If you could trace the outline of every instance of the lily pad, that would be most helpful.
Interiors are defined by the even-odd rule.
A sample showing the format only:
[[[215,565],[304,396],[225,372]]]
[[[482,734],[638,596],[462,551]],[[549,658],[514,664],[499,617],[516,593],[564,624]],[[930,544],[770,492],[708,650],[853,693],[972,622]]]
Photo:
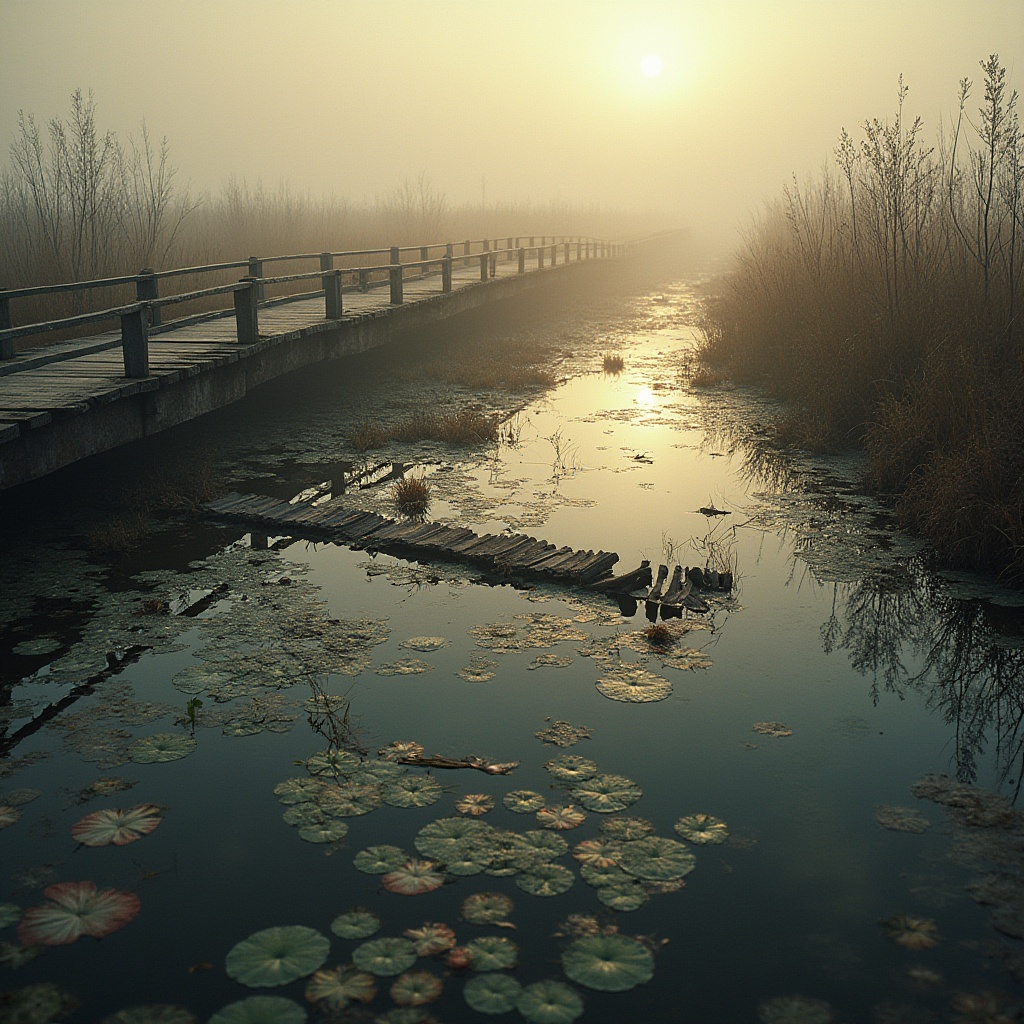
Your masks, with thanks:
[[[399,847],[385,844],[367,848],[357,853],[353,859],[353,863],[358,871],[369,874],[384,874],[397,868],[409,859],[408,854]]]
[[[470,664],[462,668],[455,674],[464,680],[471,683],[478,683],[487,682],[495,678],[496,674],[494,670],[497,666],[493,660],[478,654],[471,654],[470,659]]]
[[[436,890],[444,884],[444,875],[433,861],[428,860],[410,859],[395,869],[383,875],[381,880],[384,888],[391,892],[403,895],[417,895]]]
[[[492,1015],[505,1013],[515,1008],[522,991],[522,986],[516,979],[509,976],[495,973],[489,973],[469,978],[463,989],[463,995],[466,1002],[470,1007],[478,1012]]]
[[[599,866],[593,864],[583,863],[580,870],[581,876],[587,884],[597,887],[619,884],[637,880],[631,875],[617,865]]]
[[[725,822],[708,814],[699,813],[693,815],[682,817],[677,820],[673,827],[677,834],[691,842],[703,845],[711,845],[723,843],[728,839],[729,833]]]
[[[428,971],[422,970],[416,970],[401,974],[390,987],[390,994],[393,1001],[402,1006],[418,1006],[427,1004],[439,998],[443,990],[443,983],[440,978]]]
[[[875,808],[875,817],[878,824],[887,830],[920,834],[924,832],[930,825],[928,818],[915,808],[880,805]]]
[[[404,936],[413,942],[417,955],[423,957],[432,956],[453,948],[456,943],[456,937],[454,931],[446,924],[435,922],[428,922],[419,928],[405,930]]]
[[[282,815],[283,820],[290,825],[298,827],[314,826],[322,823],[327,817],[323,811],[315,803],[308,801],[290,806]]]
[[[513,901],[507,896],[499,893],[487,892],[474,894],[466,898],[462,905],[462,915],[465,920],[474,924],[490,924],[507,921],[514,907]]]
[[[668,680],[638,665],[620,663],[600,678],[596,685],[597,690],[607,698],[617,701],[632,703],[644,703],[662,701],[673,693],[673,684]]]
[[[601,835],[616,841],[627,842],[636,840],[653,834],[655,830],[654,825],[645,819],[632,817],[611,817],[600,822],[599,829]]]
[[[518,948],[515,943],[505,937],[493,936],[483,936],[470,941],[466,946],[471,956],[473,969],[480,973],[508,969],[514,967],[518,961]]]
[[[351,964],[334,968],[317,970],[310,978],[305,991],[306,1000],[329,1009],[342,1009],[351,1002],[357,1001],[365,1004],[371,1002],[377,993],[377,986],[373,975],[359,970]]]
[[[521,835],[520,839],[523,850],[536,853],[541,860],[548,861],[564,855],[568,850],[568,843],[560,836],[550,831],[530,830]]]
[[[897,944],[910,949],[921,949],[934,947],[939,943],[938,927],[935,921],[911,916],[900,915],[884,919],[879,922],[888,937]]]
[[[563,747],[569,747],[574,745],[582,739],[591,738],[593,734],[589,728],[581,726],[573,726],[569,722],[561,720],[555,720],[551,726],[535,732],[535,737],[548,744]],[[540,658],[550,658],[555,656],[547,655]],[[537,664],[531,664],[530,668],[535,668]],[[566,664],[572,659],[564,659]]]
[[[344,939],[357,939],[366,938],[378,931],[381,925],[380,919],[370,911],[361,909],[355,909],[337,916],[331,923],[330,929],[334,935]]]
[[[553,896],[566,892],[573,884],[575,876],[572,871],[562,865],[552,864],[542,864],[520,874],[516,879],[516,883],[519,888],[531,894],[539,896]]]
[[[450,641],[446,638],[437,636],[416,636],[408,639],[400,643],[399,647],[410,649],[422,652],[432,652],[441,649],[450,645]]]
[[[654,836],[650,836],[633,842],[623,844],[620,851],[619,864],[624,870],[637,877],[645,879],[662,880],[680,878],[690,873],[696,867],[696,859],[693,853],[683,844],[675,840]]]
[[[562,965],[566,975],[572,980],[586,987],[602,991],[626,991],[646,982],[653,977],[654,967],[653,956],[640,942],[620,934],[580,937],[574,940],[562,955]]]
[[[152,832],[161,822],[160,807],[147,802],[126,810],[114,809],[98,810],[87,815],[72,826],[71,833],[76,840],[86,846],[95,847],[111,844],[120,846],[133,842]]]
[[[6,828],[19,820],[21,816],[21,811],[14,806],[6,805],[0,805],[0,829]]]
[[[599,900],[606,906],[613,910],[625,912],[637,910],[648,901],[649,895],[637,881],[628,879],[599,886],[597,892]]]
[[[398,975],[412,966],[418,957],[412,940],[401,937],[383,937],[363,944],[355,948],[352,955],[353,963],[359,968],[377,976],[391,976]]]
[[[281,803],[291,805],[312,800],[320,793],[323,788],[324,783],[318,779],[310,778],[292,778],[284,781],[275,786],[274,791]]]
[[[44,889],[43,896],[51,902],[41,907],[33,907],[26,911],[18,927],[18,937],[22,944],[51,946],[71,943],[83,935],[102,938],[118,930],[131,921],[139,912],[140,902],[136,894],[114,889],[98,890],[92,881],[59,883]]]
[[[582,1015],[584,1006],[582,997],[571,987],[561,982],[550,980],[545,980],[525,987],[516,1003],[516,1010],[531,1024],[569,1024]]]
[[[432,775],[419,775],[411,774],[387,785],[382,789],[382,800],[391,806],[404,807],[423,807],[434,803],[441,798],[443,791],[439,782]]]
[[[792,730],[782,723],[771,721],[755,723],[751,730],[758,734],[778,738],[780,738],[792,736]]]
[[[154,763],[174,761],[189,755],[197,748],[197,740],[184,734],[158,733],[140,739],[128,746],[127,752],[130,759],[137,763]]]
[[[466,794],[455,803],[455,809],[461,813],[476,817],[488,812],[495,807],[494,798],[486,794]]]
[[[407,758],[416,758],[423,754],[425,749],[422,745],[414,741],[393,741],[378,751],[379,756],[389,761],[396,761]]]
[[[329,843],[337,841],[347,835],[349,827],[346,822],[335,819],[326,819],[320,822],[306,824],[298,829],[298,835],[302,840],[312,843]]]
[[[12,1024],[47,1024],[67,1017],[80,1006],[77,999],[54,984],[46,982],[32,985],[0,994],[0,1007],[4,1014],[3,1020]]]
[[[597,774],[597,763],[590,759],[577,755],[570,755],[566,754],[555,758],[545,763],[545,767],[554,779],[561,782],[574,783],[583,781],[593,777]]]
[[[507,793],[503,798],[503,804],[507,809],[516,813],[532,813],[545,806],[546,800],[543,795],[529,790],[518,790]]]
[[[0,928],[6,927],[18,921],[22,915],[22,910],[20,906],[10,903],[0,904]]]
[[[306,769],[310,774],[315,776],[319,775],[338,776],[346,774],[353,768],[357,767],[361,762],[358,756],[349,751],[329,749],[311,756],[306,762]]]
[[[620,843],[603,839],[591,839],[582,841],[574,847],[572,853],[573,857],[583,864],[588,864],[598,868],[605,868],[617,865],[620,851]]]
[[[317,803],[326,814],[336,817],[353,817],[367,814],[380,806],[382,800],[380,788],[373,784],[365,784],[349,782],[336,785],[330,784],[317,792],[316,799]]]
[[[245,999],[228,1004],[211,1017],[208,1024],[303,1024],[308,1019],[305,1009],[290,999],[277,996],[252,996]]]
[[[642,795],[642,789],[635,782],[621,775],[602,774],[577,784],[570,791],[573,799],[587,809],[599,813],[611,813],[622,810],[639,800]]]
[[[377,675],[388,677],[424,674],[433,670],[433,666],[421,659],[415,658],[406,658],[383,664],[375,670]]]
[[[586,813],[572,803],[567,805],[554,805],[543,808],[536,812],[537,821],[545,828],[557,830],[568,830],[580,826],[586,819]]]
[[[322,966],[329,952],[330,941],[317,930],[306,926],[295,925],[273,927],[259,931],[238,943],[228,952],[225,965],[228,976],[249,987],[269,987],[283,985],[310,974]]]
[[[416,850],[423,855],[446,863],[449,855],[466,846],[467,841],[479,842],[481,838],[490,834],[493,830],[491,826],[479,820],[461,817],[450,817],[435,820],[422,828],[417,835],[415,841]]]

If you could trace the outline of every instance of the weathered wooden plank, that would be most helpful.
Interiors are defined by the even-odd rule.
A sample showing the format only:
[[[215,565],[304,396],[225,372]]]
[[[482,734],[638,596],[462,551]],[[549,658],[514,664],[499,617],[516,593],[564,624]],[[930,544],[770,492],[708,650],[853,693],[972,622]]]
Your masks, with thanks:
[[[574,553],[572,549],[568,547],[561,547],[548,556],[535,563],[531,567],[531,571],[536,572],[546,572],[550,566],[556,565],[562,561],[568,554]]]
[[[613,552],[601,552],[597,553],[589,564],[578,569],[575,574],[577,582],[583,585],[589,584],[600,579],[609,573],[614,565],[618,562],[619,556]]]
[[[664,564],[660,564],[658,570],[657,578],[646,599],[652,601],[660,599],[664,585],[668,576],[668,567]]]
[[[549,542],[541,542],[543,547],[532,552],[523,552],[518,563],[518,567],[528,570],[532,570],[533,566],[549,557],[557,550],[556,545]]]

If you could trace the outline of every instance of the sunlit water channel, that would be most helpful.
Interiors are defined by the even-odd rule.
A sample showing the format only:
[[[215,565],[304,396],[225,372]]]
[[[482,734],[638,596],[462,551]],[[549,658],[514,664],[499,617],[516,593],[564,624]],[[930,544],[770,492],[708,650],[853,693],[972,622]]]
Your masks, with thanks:
[[[259,994],[293,1001],[226,1011],[219,1021],[314,1019],[412,1021],[994,1021],[1020,998],[1021,941],[964,887],[992,872],[1019,871],[1020,825],[1000,802],[986,803],[1012,852],[1004,864],[939,803],[910,792],[930,772],[1015,799],[1021,775],[1021,629],[1016,597],[964,576],[932,573],[923,547],[893,530],[883,509],[854,489],[855,463],[771,453],[757,431],[771,410],[741,390],[693,391],[686,372],[696,304],[687,283],[589,306],[581,301],[535,314],[513,304],[501,329],[471,319],[408,341],[403,349],[285,378],[237,406],[4,500],[4,731],[0,990],[12,1002],[23,988],[52,983],[81,1003],[66,1019],[97,1022],[125,1008],[164,1003],[180,1007],[116,1020],[208,1020],[223,1007]],[[483,450],[395,444],[368,460],[418,466],[434,488],[429,517],[492,532],[516,530],[562,545],[618,551],[620,572],[640,563],[729,564],[737,576],[733,592],[710,595],[710,612],[670,621],[671,646],[651,646],[643,602],[631,616],[609,599],[546,585],[519,588],[455,563],[419,564],[365,551],[246,533],[193,518],[157,518],[157,534],[113,566],[86,551],[85,534],[113,513],[122,486],[204,449],[221,486],[289,497],[322,484],[326,494],[362,460],[346,443],[356,425],[472,398],[507,416],[503,442]],[[495,972],[539,997],[506,1011],[488,985],[489,1013],[470,1007],[484,972],[449,965],[442,953],[377,977],[374,999],[331,1012],[305,999],[312,972],[367,959],[359,947],[430,923],[450,925],[460,947],[501,951]],[[431,346],[454,338],[469,351],[540,340],[552,347],[560,384],[526,398],[439,383],[415,370]],[[48,886],[85,881],[138,896],[139,912],[120,929],[22,957],[17,928]],[[353,863],[358,852],[385,845],[427,860],[421,829],[438,819],[464,818],[487,826],[456,853],[441,886],[402,895]],[[251,934],[280,925],[315,929],[330,947],[294,980],[272,987],[243,985],[227,954]],[[655,869],[617,867],[599,887],[572,851],[582,840],[613,839],[618,819],[642,819],[665,844]],[[79,845],[71,828],[92,812],[152,803],[159,825],[131,844]],[[594,930],[630,937],[638,966],[612,965],[609,992],[562,957]],[[520,763],[508,774],[381,765],[377,750],[411,740],[431,754]],[[363,763],[340,765],[346,812],[294,799],[325,765],[306,762],[337,740]],[[440,997],[421,1008],[396,1006],[388,990],[403,971],[428,971],[444,985]],[[608,799],[560,780],[547,763],[566,755],[595,762],[574,771],[616,777]],[[586,813],[580,824],[559,830],[505,796],[526,791]],[[476,893],[503,893],[515,904],[496,925],[467,921],[463,902]],[[501,829],[525,835],[544,855],[497,858],[481,852]],[[610,700],[597,684],[642,675],[660,700]],[[358,907],[379,917],[379,931],[354,939],[331,931],[336,918]],[[725,842],[694,843],[681,819],[710,814],[728,830]],[[387,481],[347,492],[353,506],[388,511]],[[560,721],[581,737],[563,748],[536,736]],[[476,817],[455,807],[469,793],[492,798],[495,807]],[[176,614],[212,592],[216,600],[196,616]],[[622,355],[622,373],[603,372],[603,353]]]

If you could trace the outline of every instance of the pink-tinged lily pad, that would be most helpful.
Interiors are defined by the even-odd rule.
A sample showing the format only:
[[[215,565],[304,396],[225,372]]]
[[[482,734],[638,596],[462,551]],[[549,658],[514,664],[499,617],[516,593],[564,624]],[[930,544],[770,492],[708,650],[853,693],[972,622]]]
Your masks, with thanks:
[[[500,893],[484,892],[471,895],[464,900],[462,907],[462,915],[465,920],[474,924],[492,924],[500,922],[506,922],[513,909],[513,901],[507,896]]]
[[[377,987],[373,974],[358,970],[353,964],[330,969],[326,968],[315,971],[310,978],[305,991],[305,998],[310,1002],[331,1010],[344,1008],[349,1002],[357,1001],[365,1004],[371,1002],[377,993]]]
[[[28,986],[0,994],[0,1014],[4,1014],[2,1020],[23,1024],[45,1024],[65,1018],[80,1006],[79,1001],[69,993],[65,992],[52,983],[45,982]]]
[[[935,921],[906,915],[899,915],[879,921],[888,937],[897,944],[910,949],[922,949],[934,947],[939,943],[938,927]]]
[[[85,816],[73,826],[71,831],[74,839],[86,846],[95,847],[106,845],[125,845],[135,841],[152,832],[161,821],[160,807],[147,802],[126,810],[114,809],[97,810]]]
[[[443,990],[443,983],[440,978],[428,971],[423,970],[407,971],[400,975],[391,986],[390,993],[392,1000],[400,1006],[420,1006],[434,1001],[439,998]]]
[[[22,813],[16,807],[9,805],[0,805],[0,829],[6,828],[20,819]]]
[[[455,809],[461,813],[468,814],[475,817],[488,812],[493,809],[495,803],[492,796],[485,794],[466,794],[455,803]]]
[[[61,945],[73,942],[83,935],[102,938],[120,929],[134,918],[140,909],[140,902],[136,894],[114,889],[98,890],[92,881],[58,883],[45,889],[42,894],[51,902],[41,907],[33,907],[26,911],[18,927],[18,939],[25,945]]]
[[[582,824],[586,819],[586,813],[572,804],[566,805],[554,805],[543,808],[536,813],[537,820],[546,828],[558,830],[567,830],[575,828]]]
[[[389,892],[405,895],[423,894],[440,888],[444,881],[444,874],[438,870],[435,862],[427,860],[411,859],[394,870],[382,875],[382,884]]]
[[[417,955],[421,957],[432,956],[453,948],[456,943],[456,937],[454,931],[444,923],[432,922],[427,922],[422,927],[404,930],[403,935],[413,942]]]

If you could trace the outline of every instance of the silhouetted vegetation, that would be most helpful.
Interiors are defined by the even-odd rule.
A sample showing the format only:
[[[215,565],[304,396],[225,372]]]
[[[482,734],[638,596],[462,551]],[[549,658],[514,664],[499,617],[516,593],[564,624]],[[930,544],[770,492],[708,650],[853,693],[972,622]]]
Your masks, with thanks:
[[[457,445],[473,445],[494,441],[497,436],[498,425],[496,417],[476,409],[467,408],[454,412],[444,412],[433,410],[420,411],[402,421],[395,423],[366,422],[358,426],[349,439],[351,445],[358,451],[373,449],[394,441],[411,442],[434,440]]]
[[[865,120],[859,142],[843,129],[831,164],[806,185],[794,181],[752,226],[729,274],[720,281],[703,309],[701,359],[709,371],[767,385],[790,403],[788,416],[779,425],[779,438],[823,450],[865,444],[870,457],[870,483],[895,495],[903,522],[929,537],[949,562],[991,569],[1024,581],[1024,448],[1019,439],[1024,418],[1024,361],[1019,323],[1024,267],[1024,149],[1017,113],[1017,93],[1009,89],[997,54],[982,62],[984,100],[974,114],[969,111],[973,82],[961,80],[958,120],[932,147],[924,142],[922,121],[905,115],[907,88],[900,79],[896,112],[892,121]]]

